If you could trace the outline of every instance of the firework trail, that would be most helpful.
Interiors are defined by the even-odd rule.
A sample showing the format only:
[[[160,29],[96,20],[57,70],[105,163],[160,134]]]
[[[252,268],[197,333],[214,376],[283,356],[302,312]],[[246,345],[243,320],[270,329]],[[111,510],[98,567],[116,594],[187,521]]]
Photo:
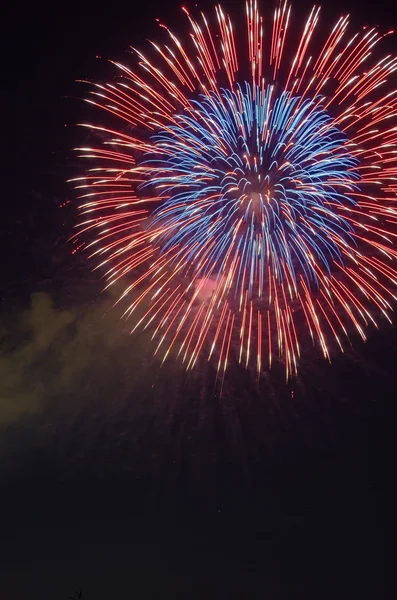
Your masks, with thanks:
[[[79,235],[89,233],[88,245],[99,269],[105,269],[109,287],[121,279],[126,283],[122,298],[130,298],[125,315],[136,315],[134,327],[152,328],[155,352],[161,352],[164,360],[173,348],[190,370],[202,353],[215,357],[219,372],[224,372],[234,347],[237,360],[247,367],[254,364],[259,376],[279,356],[285,364],[287,378],[297,370],[301,344],[307,332],[328,360],[335,343],[342,349],[354,330],[365,340],[367,327],[381,317],[390,318],[396,282],[397,164],[396,90],[386,83],[397,66],[396,57],[373,58],[373,48],[388,34],[371,27],[350,34],[348,16],[341,17],[325,39],[319,28],[319,7],[313,8],[298,39],[287,34],[291,21],[291,8],[286,2],[277,5],[272,19],[263,20],[253,0],[246,6],[246,28],[234,30],[229,16],[217,5],[213,25],[202,12],[196,19],[184,8],[190,27],[190,37],[183,43],[161,23],[166,40],[163,44],[151,43],[147,54],[133,50],[138,62],[134,70],[115,62],[121,77],[110,84],[93,84],[87,101],[106,111],[108,126],[85,125],[103,138],[99,146],[77,149],[93,165],[84,176],[73,180],[81,191]]]

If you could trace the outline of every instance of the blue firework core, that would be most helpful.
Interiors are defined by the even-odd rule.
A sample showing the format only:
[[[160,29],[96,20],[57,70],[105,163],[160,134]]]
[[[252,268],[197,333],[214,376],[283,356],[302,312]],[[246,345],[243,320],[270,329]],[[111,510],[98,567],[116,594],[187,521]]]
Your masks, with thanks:
[[[287,280],[295,286],[298,277],[302,277],[311,285],[317,283],[318,268],[331,272],[333,260],[343,264],[343,249],[352,245],[351,225],[341,214],[356,203],[349,194],[357,188],[358,179],[357,162],[349,150],[349,140],[333,123],[333,118],[324,110],[321,96],[306,101],[285,92],[277,96],[274,86],[255,88],[246,83],[243,87],[202,96],[192,103],[194,109],[175,116],[172,124],[157,133],[151,140],[152,150],[145,155],[142,165],[149,176],[141,190],[154,185],[162,201],[152,219],[153,235],[164,253],[172,253],[174,263],[185,265],[196,276],[217,280],[233,269],[234,276],[230,286],[236,291],[245,287],[251,295],[262,296],[269,271],[277,281]]]

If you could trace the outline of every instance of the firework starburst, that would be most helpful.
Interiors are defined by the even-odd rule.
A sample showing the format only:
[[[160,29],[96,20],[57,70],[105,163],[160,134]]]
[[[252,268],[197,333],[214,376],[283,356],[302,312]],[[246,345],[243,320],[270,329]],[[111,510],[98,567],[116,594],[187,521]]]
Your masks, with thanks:
[[[396,57],[373,58],[373,50],[386,34],[373,27],[350,33],[348,16],[341,17],[325,38],[319,28],[320,9],[314,6],[292,51],[285,50],[291,20],[291,7],[285,2],[277,6],[272,19],[263,20],[254,1],[246,8],[246,28],[234,29],[230,17],[216,6],[214,23],[202,13],[195,19],[184,9],[190,24],[190,38],[182,42],[162,24],[168,39],[162,44],[152,43],[147,55],[134,49],[138,64],[133,68],[115,63],[121,77],[109,84],[93,84],[87,100],[108,113],[103,126],[85,125],[102,137],[100,146],[78,149],[93,165],[77,182],[82,217],[78,235],[84,234],[98,267],[104,268],[110,285],[124,280],[127,315],[136,315],[134,327],[152,328],[156,351],[166,357],[173,347],[191,369],[202,352],[216,357],[218,368],[224,370],[233,347],[238,360],[247,366],[253,362],[258,372],[271,366],[273,355],[284,359],[287,377],[297,370],[300,345],[306,331],[328,359],[334,342],[342,349],[352,330],[365,339],[368,324],[376,325],[380,316],[390,319],[397,274],[395,267],[397,164],[396,90],[387,83],[397,66]],[[237,41],[247,46],[247,54],[236,51]]]

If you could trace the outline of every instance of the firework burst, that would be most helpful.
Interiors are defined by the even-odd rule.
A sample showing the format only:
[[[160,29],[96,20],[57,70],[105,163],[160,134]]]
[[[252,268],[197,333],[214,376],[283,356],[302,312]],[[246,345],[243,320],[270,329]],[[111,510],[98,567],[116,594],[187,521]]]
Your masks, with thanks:
[[[348,16],[341,17],[325,39],[319,29],[319,8],[314,6],[292,51],[285,51],[291,19],[291,7],[285,2],[276,7],[273,19],[263,20],[254,1],[246,5],[246,29],[234,30],[229,16],[218,5],[212,25],[203,13],[195,19],[184,9],[190,24],[190,39],[183,43],[161,23],[168,39],[162,44],[152,43],[148,55],[133,49],[138,62],[135,69],[116,63],[121,77],[109,84],[93,84],[87,101],[105,110],[107,126],[84,125],[103,137],[100,146],[78,149],[94,166],[74,182],[81,191],[79,235],[92,235],[87,244],[98,267],[105,270],[109,286],[122,279],[125,283],[126,315],[136,315],[134,327],[152,328],[156,351],[165,359],[173,347],[190,369],[202,353],[213,356],[224,373],[233,348],[239,363],[256,366],[258,374],[270,367],[276,355],[284,361],[287,376],[297,371],[300,346],[306,331],[327,359],[335,342],[342,350],[353,330],[365,340],[367,326],[384,317],[389,320],[397,281],[395,239],[397,187],[397,91],[386,84],[397,66],[396,57],[373,58],[373,48],[387,35],[372,27],[350,34]],[[245,41],[247,53],[235,51]]]

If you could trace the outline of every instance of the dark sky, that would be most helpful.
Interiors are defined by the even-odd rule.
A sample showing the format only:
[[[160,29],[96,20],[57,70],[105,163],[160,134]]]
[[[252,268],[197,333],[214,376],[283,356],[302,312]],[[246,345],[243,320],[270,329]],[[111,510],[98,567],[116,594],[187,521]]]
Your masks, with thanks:
[[[2,212],[0,241],[2,245],[0,391],[0,492],[2,512],[0,599],[66,599],[82,586],[84,600],[127,598],[214,598],[236,599],[333,598],[390,600],[397,597],[394,551],[396,429],[397,335],[395,327],[380,331],[329,366],[316,356],[305,356],[300,380],[285,387],[276,374],[257,387],[246,374],[233,370],[222,397],[213,392],[211,367],[203,365],[189,378],[173,363],[160,371],[145,336],[129,338],[117,312],[108,310],[113,300],[101,294],[100,276],[90,272],[82,255],[72,255],[67,241],[75,219],[73,194],[64,181],[75,173],[71,148],[81,142],[81,132],[73,126],[85,112],[76,78],[100,79],[108,70],[102,57],[123,58],[128,44],[143,45],[146,37],[155,37],[157,16],[178,28],[182,22],[176,1],[160,3],[73,3],[16,5],[2,9],[2,98],[7,102],[2,114]],[[397,9],[383,0],[367,5],[357,2],[326,2],[326,15],[336,16],[343,10],[352,12],[356,21],[397,27]],[[312,4],[296,1],[296,16]],[[238,2],[227,4],[237,14]]]

